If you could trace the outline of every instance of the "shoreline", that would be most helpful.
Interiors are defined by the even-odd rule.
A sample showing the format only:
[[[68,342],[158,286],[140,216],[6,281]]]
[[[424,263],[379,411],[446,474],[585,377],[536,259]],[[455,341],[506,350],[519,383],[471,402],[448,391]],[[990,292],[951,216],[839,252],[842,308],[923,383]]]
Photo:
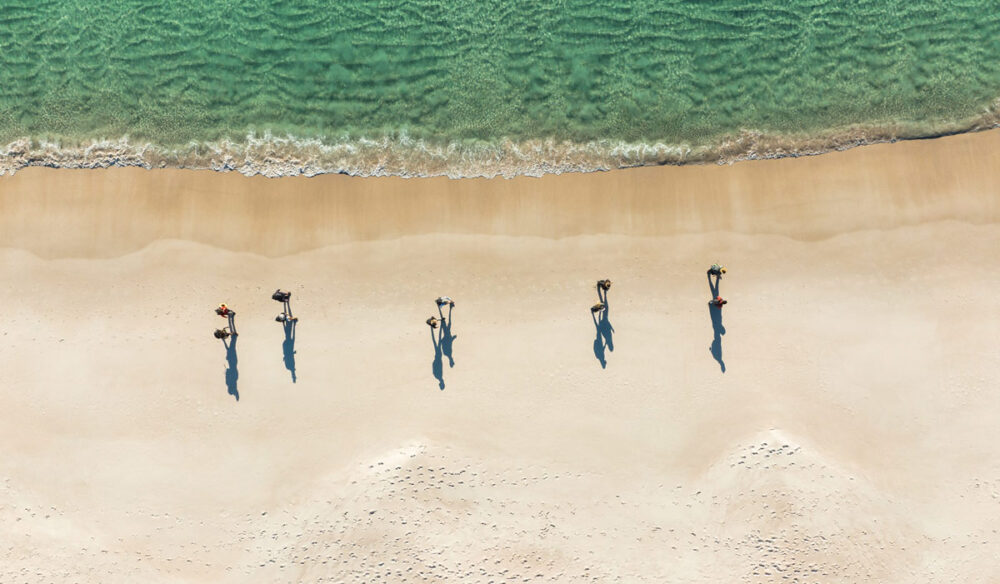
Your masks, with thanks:
[[[801,240],[819,240],[850,231],[887,228],[948,219],[978,224],[1000,221],[1000,130],[926,140],[881,144],[814,157],[744,162],[727,166],[701,165],[633,168],[601,173],[551,175],[510,179],[364,178],[336,175],[269,179],[208,171],[120,168],[85,170],[31,168],[0,179],[0,247],[21,248],[44,257],[111,257],[136,251],[160,239],[185,239],[227,249],[273,257],[354,241],[379,240],[426,234],[473,234],[562,238],[585,234],[653,236],[719,231],[779,235]],[[60,229],[38,231],[36,217]],[[843,213],[845,204],[856,212]]]
[[[333,140],[249,133],[242,142],[227,139],[167,147],[143,140],[97,138],[67,145],[58,140],[21,137],[0,148],[0,177],[33,167],[80,169],[123,168],[208,170],[271,178],[341,174],[360,177],[447,178],[496,178],[539,177],[551,174],[586,173],[665,165],[733,164],[737,162],[815,156],[867,146],[904,141],[932,139],[991,130],[1000,126],[1000,99],[989,105],[984,113],[974,118],[948,121],[924,126],[906,122],[849,126],[803,135],[787,135],[744,129],[702,145],[682,143],[593,140],[585,142],[547,138],[520,140],[437,142],[408,136],[404,131],[395,137],[343,139]]]

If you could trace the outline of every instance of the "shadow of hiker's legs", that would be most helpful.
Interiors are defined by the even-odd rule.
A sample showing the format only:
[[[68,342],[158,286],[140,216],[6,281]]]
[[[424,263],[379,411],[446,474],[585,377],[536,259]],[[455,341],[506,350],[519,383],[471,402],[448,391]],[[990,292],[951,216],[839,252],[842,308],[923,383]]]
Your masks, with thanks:
[[[230,337],[230,341],[227,346],[224,341],[227,351],[226,357],[227,365],[225,376],[228,393],[233,396],[238,402],[239,394],[237,385],[238,379],[238,357],[236,349],[237,337]]]
[[[443,378],[443,364],[442,339],[443,327],[437,330],[431,327],[431,337],[435,352],[434,359],[432,363],[432,374],[439,383],[439,389],[443,390],[445,387],[445,382]],[[437,337],[434,336],[437,332]]]
[[[710,349],[713,357],[719,364],[723,373],[725,372],[726,368],[723,358],[722,351],[722,336],[727,332],[722,323],[722,309],[709,302],[708,306],[713,328],[713,341]]]
[[[602,368],[606,368],[607,362],[606,363],[604,335],[602,333],[601,325],[595,313],[592,312],[592,316],[595,326],[595,338],[593,344],[593,349],[595,357],[601,364]]]
[[[456,337],[451,334],[451,325],[449,320],[443,320],[441,327],[442,334],[440,344],[443,355],[448,357],[450,367],[454,367],[453,350],[453,342]]]
[[[609,314],[610,306],[608,300],[608,290],[604,289],[599,281],[596,286],[599,300],[605,307],[601,310],[599,318],[595,316],[595,325],[597,329],[597,340],[604,339],[599,344],[595,339],[595,356],[598,356],[598,344],[601,345],[599,359],[604,367],[607,365],[604,356],[605,347],[609,351],[614,351],[613,334],[614,330],[609,321]]]
[[[602,313],[599,326],[599,331],[603,338],[608,350],[612,352],[614,351],[613,335],[614,330],[608,318],[608,309],[606,308]]]
[[[601,335],[598,330],[593,345],[593,349],[595,356],[598,360],[602,367],[602,368],[606,368],[607,364],[605,354],[605,348],[603,340]]]
[[[296,322],[287,320],[282,323],[285,337],[282,346],[284,366],[291,372],[293,384],[297,381],[295,358],[295,330]]]

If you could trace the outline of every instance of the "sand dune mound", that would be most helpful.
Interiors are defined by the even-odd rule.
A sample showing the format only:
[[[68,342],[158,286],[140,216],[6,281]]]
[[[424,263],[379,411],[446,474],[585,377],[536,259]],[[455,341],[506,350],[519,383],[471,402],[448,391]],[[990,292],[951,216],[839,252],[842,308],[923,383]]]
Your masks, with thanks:
[[[790,582],[891,581],[921,553],[903,511],[876,488],[814,450],[776,432],[765,432],[734,448],[691,485],[662,485],[638,481],[626,489],[608,476],[529,467],[507,467],[478,460],[454,447],[412,443],[325,479],[303,502],[247,519],[235,539],[246,542],[244,574],[266,572],[268,581],[390,582],[621,581],[695,581]]]
[[[704,488],[700,500],[709,506],[709,523],[720,525],[717,554],[734,556],[734,564],[747,567],[741,575],[747,581],[811,582],[816,581],[889,581],[919,553],[913,526],[908,524],[906,510],[894,502],[867,479],[829,457],[814,445],[803,444],[779,431],[762,432],[736,447],[712,466],[698,482]]]

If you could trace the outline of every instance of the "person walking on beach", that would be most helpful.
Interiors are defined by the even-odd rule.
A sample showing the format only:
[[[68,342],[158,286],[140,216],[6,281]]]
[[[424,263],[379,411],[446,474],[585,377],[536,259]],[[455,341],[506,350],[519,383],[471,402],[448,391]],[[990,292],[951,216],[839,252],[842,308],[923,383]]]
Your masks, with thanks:
[[[613,334],[614,330],[608,319],[608,309],[606,304],[600,302],[591,307],[592,318],[595,325],[595,339],[593,345],[595,357],[599,360],[602,368],[606,368],[607,364],[605,353],[605,349],[612,351],[614,350],[613,339]]]
[[[612,283],[610,279],[602,279],[597,282],[597,289],[599,300],[598,304],[594,305],[591,309],[592,314],[595,318],[599,333],[604,339],[604,343],[608,350],[614,351],[612,335],[614,330],[610,323],[609,319],[610,305],[608,301],[608,292]],[[597,318],[598,314],[600,317],[599,321]]]
[[[439,310],[439,316],[441,317],[439,321],[441,328],[439,338],[439,346],[442,353],[449,358],[449,367],[454,367],[453,348],[453,342],[457,335],[453,335],[451,331],[453,322],[452,317],[453,310],[455,303],[450,297],[444,296],[436,299],[435,302]],[[448,316],[443,315],[443,308],[448,305]]]
[[[439,310],[439,314],[443,326],[445,324],[446,318],[443,312],[444,307],[447,306],[449,311],[449,314],[447,318],[450,318],[455,304],[453,300],[449,297],[445,296],[436,299],[435,302]]]
[[[430,328],[431,337],[434,350],[434,358],[432,362],[432,374],[437,381],[440,390],[445,390],[445,382],[443,376],[443,357],[444,351],[443,342],[444,326],[435,332],[438,327],[439,323],[438,319],[432,316],[426,321]],[[442,318],[441,324],[444,324]]]
[[[235,312],[224,303],[214,310],[219,316],[228,319],[228,328],[232,336],[238,335],[235,326]]]
[[[214,337],[222,341],[226,351],[227,367],[225,373],[225,377],[228,393],[234,396],[237,401],[239,400],[239,393],[237,388],[238,372],[237,364],[238,360],[236,349],[236,340],[235,333],[230,333],[227,327],[214,330]]]
[[[279,302],[282,302],[283,306],[283,313],[277,317],[276,321],[280,322],[293,321],[291,322],[297,321],[297,318],[293,316],[290,307],[290,301],[291,293],[289,292],[278,289],[272,295],[272,299]]]
[[[726,273],[726,268],[719,263],[712,265],[708,271],[707,276],[711,293],[713,297],[708,303],[711,321],[713,328],[713,341],[710,347],[710,351],[713,357],[719,364],[723,373],[726,371],[726,366],[722,356],[722,336],[727,332],[722,323],[722,308],[728,301],[722,298],[719,292],[719,285],[722,274]]]
[[[707,277],[711,293],[713,298],[719,296],[719,288],[721,277],[726,271],[725,267],[724,267],[719,264],[713,264],[707,272]]]

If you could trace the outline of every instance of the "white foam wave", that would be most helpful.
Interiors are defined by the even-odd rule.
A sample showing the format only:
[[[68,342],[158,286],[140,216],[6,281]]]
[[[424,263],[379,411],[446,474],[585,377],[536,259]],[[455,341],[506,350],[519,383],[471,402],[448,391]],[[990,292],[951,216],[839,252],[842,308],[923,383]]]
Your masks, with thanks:
[[[933,126],[898,124],[875,127],[853,127],[811,136],[788,136],[745,130],[707,146],[604,140],[578,142],[550,139],[436,143],[402,134],[396,137],[325,140],[249,133],[242,141],[227,140],[186,144],[182,147],[168,148],[149,142],[137,142],[126,137],[73,143],[25,138],[13,141],[0,150],[0,176],[27,167],[96,168],[119,167],[208,169],[271,177],[340,173],[358,176],[395,176],[404,177],[447,176],[452,178],[536,176],[574,172],[600,171],[638,166],[713,162],[724,163],[753,159],[810,155],[867,144],[991,128],[1000,125],[1000,101],[976,119]]]

